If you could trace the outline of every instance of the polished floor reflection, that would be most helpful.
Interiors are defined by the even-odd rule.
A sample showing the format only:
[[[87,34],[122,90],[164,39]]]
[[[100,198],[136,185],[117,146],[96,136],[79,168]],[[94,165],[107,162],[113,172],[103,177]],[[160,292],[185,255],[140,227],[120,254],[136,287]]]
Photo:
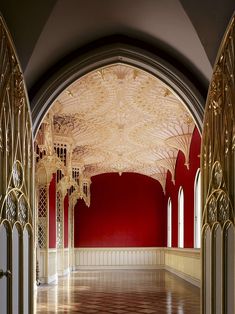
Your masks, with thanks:
[[[154,313],[179,314],[196,314],[200,313],[200,290],[187,282],[164,270],[153,270],[139,271],[131,270],[129,271],[87,271],[73,272],[70,276],[66,277],[60,278],[58,284],[39,286],[37,293],[37,309],[36,313],[88,313],[117,314],[150,314]]]

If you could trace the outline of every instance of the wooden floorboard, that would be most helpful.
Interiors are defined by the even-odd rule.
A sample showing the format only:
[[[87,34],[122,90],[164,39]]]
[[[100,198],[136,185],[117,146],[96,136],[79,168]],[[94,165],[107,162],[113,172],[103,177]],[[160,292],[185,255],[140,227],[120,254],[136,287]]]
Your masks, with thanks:
[[[37,305],[36,313],[91,313],[114,314],[151,314],[155,313],[180,314],[200,314],[200,289],[192,285],[172,274],[164,270],[149,270],[143,271],[129,270],[127,271],[86,271],[74,272],[66,277],[60,278],[58,284],[46,285],[40,286],[37,291],[36,301]]]

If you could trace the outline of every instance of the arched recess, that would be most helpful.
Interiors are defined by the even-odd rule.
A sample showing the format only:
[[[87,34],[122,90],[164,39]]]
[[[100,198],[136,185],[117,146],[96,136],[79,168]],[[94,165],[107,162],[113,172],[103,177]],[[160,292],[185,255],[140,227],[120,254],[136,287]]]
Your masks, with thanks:
[[[74,197],[77,201],[79,190],[78,192],[78,187],[75,180],[70,178],[68,176],[64,176],[57,185],[56,194],[56,222],[57,238],[56,236],[57,242],[57,273],[61,276],[67,274],[70,270],[70,260],[73,255],[73,251],[72,247],[68,245],[71,240],[71,236],[68,231],[69,230],[73,232],[70,225],[69,215],[71,219],[71,213],[69,213],[69,201],[70,191],[76,191],[77,195]],[[74,203],[70,197],[70,205]],[[65,246],[65,238],[68,242]],[[76,189],[72,189],[75,185]],[[73,207],[70,206],[70,210]]]
[[[196,173],[195,177],[194,186],[194,247],[196,248],[200,248],[201,236],[201,172],[200,168],[199,168]]]
[[[65,172],[64,165],[58,157],[54,155],[42,155],[38,154],[38,161],[36,165],[36,181],[35,179],[36,187],[36,200],[37,210],[36,214],[37,224],[36,253],[36,257],[38,270],[38,276],[37,280],[43,283],[52,281],[57,279],[57,275],[53,277],[49,274],[54,274],[54,272],[57,268],[57,255],[55,251],[49,252],[50,228],[54,228],[56,226],[50,224],[50,216],[49,212],[50,204],[50,195],[49,191],[51,182],[54,174],[59,170],[61,174]],[[47,262],[50,260],[50,263]]]
[[[182,187],[180,187],[178,193],[178,247],[183,248],[184,246],[184,192]]]
[[[141,69],[149,73],[158,78],[162,81],[185,103],[192,115],[199,130],[202,131],[202,124],[205,100],[201,94],[186,76],[171,64],[167,62],[158,56],[143,49],[135,46],[121,43],[103,45],[102,48],[97,48],[76,57],[53,72],[51,76],[47,79],[39,89],[33,96],[31,102],[34,135],[36,135],[38,129],[44,117],[52,103],[63,90],[77,79],[90,72],[102,67],[113,64],[122,63]]]

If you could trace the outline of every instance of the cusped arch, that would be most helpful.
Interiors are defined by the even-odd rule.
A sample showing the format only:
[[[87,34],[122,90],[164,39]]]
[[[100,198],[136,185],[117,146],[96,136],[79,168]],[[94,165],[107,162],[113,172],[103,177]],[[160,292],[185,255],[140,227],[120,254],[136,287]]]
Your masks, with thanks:
[[[51,181],[53,173],[54,173],[58,170],[61,170],[63,174],[66,174],[66,170],[64,164],[57,156],[53,155],[48,155],[50,156],[45,155],[42,159],[40,159],[38,163],[36,165],[36,183],[38,186],[42,186],[47,184]]]

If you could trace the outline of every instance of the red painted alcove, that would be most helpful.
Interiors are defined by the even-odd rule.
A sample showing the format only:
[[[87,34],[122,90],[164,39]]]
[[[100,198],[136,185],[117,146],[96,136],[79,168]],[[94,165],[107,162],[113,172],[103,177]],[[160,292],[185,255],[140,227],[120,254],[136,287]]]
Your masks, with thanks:
[[[56,248],[56,174],[53,174],[52,180],[51,180],[49,188],[49,248]]]
[[[74,239],[75,247],[154,247],[159,246],[161,247],[166,245],[166,216],[164,208],[164,196],[162,188],[159,182],[149,177],[134,173],[124,173],[120,176],[116,173],[109,173],[92,177],[91,192],[91,206],[88,208],[82,200],[79,200],[75,208],[74,215]]]
[[[68,193],[67,193],[64,199],[64,248],[68,248],[68,218],[69,202],[69,198]]]
[[[184,195],[184,248],[190,248],[194,247],[194,188],[195,176],[197,171],[200,166],[200,155],[201,137],[199,133],[197,128],[195,127],[192,137],[190,148],[189,161],[189,170],[185,165],[185,158],[183,153],[179,151],[176,164],[175,171],[175,185],[172,181],[170,172],[168,170],[166,183],[165,204],[165,209],[167,212],[167,203],[170,196],[172,203],[172,247],[178,247],[178,192],[180,187],[184,188],[183,189]]]

